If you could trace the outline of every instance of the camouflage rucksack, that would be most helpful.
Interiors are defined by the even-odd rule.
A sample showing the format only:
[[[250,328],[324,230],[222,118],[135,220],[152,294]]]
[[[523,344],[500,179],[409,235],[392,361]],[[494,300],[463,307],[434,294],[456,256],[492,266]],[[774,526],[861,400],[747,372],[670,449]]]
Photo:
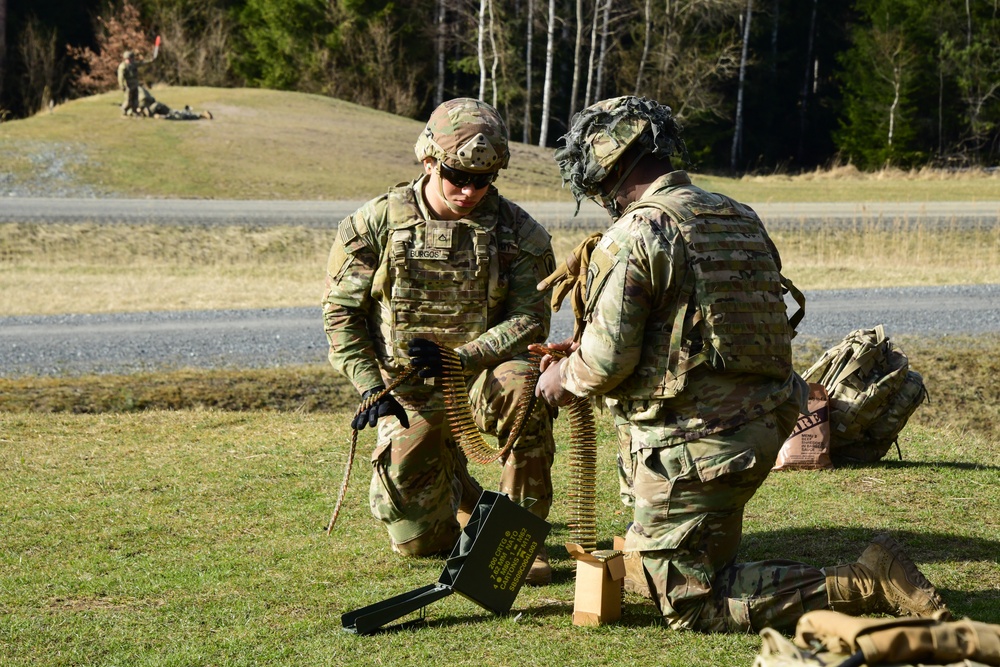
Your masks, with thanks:
[[[831,457],[835,463],[872,462],[882,459],[895,442],[900,457],[897,438],[910,416],[928,395],[920,374],[910,369],[907,356],[889,341],[881,324],[872,329],[857,329],[846,336],[842,342],[825,352],[818,361],[803,374],[805,381],[823,384],[829,395],[829,412],[831,428]]]

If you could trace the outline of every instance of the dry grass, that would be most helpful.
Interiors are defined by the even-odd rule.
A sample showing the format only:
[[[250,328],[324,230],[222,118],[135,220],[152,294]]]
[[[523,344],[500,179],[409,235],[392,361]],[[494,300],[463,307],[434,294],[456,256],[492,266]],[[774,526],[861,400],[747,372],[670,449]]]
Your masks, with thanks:
[[[991,284],[1000,282],[1000,224],[976,227],[953,226],[944,228],[909,222],[898,222],[886,229],[872,220],[863,220],[849,226],[804,225],[796,229],[772,232],[772,236],[781,253],[785,272],[801,289],[822,289],[959,284]]]
[[[98,225],[60,225],[8,224],[0,227],[0,314],[54,314],[226,308],[255,308],[318,305],[323,293],[326,259],[332,239],[332,230],[312,228],[181,227]]]
[[[332,230],[296,227],[185,227],[142,225],[72,225],[0,224],[0,315],[124,312],[158,310],[311,306],[320,302]],[[855,228],[807,227],[774,233],[775,240],[781,250],[786,273],[802,290],[862,287],[1000,283],[1000,225],[989,229],[940,229],[911,224],[884,230],[862,223]],[[563,258],[588,232],[556,232],[552,241],[557,258]]]
[[[1000,198],[1000,170],[986,170],[978,169],[962,171],[924,168],[906,171],[895,168],[888,168],[875,172],[862,172],[852,165],[843,165],[799,174],[747,175],[737,179],[702,176],[697,179],[699,185],[713,191],[723,192],[739,200],[753,203],[803,201],[894,201],[903,202],[926,201],[986,201]]]

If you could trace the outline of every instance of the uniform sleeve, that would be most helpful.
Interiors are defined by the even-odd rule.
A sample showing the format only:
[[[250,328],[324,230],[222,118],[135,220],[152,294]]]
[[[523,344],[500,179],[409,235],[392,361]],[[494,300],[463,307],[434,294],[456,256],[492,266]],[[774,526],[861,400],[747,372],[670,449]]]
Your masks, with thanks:
[[[547,292],[539,292],[536,288],[538,283],[554,270],[555,263],[550,236],[546,230],[522,211],[518,210],[520,235],[519,242],[519,251],[509,268],[509,288],[503,306],[503,319],[473,341],[457,348],[457,352],[467,373],[473,374],[525,353],[529,343],[542,343],[548,337],[551,315]]]
[[[630,234],[624,229],[612,227],[592,253],[588,272],[585,298],[588,317],[579,349],[568,357],[561,367],[563,387],[577,396],[604,395],[611,391],[633,372],[641,356],[646,319],[655,300],[652,269],[646,244],[641,237]]]
[[[379,239],[380,221],[384,220],[385,209],[376,199],[341,221],[329,256],[326,278],[326,289],[322,304],[325,331],[329,346],[328,359],[334,369],[351,381],[359,393],[383,384],[368,327],[368,313],[374,305],[371,294],[373,281],[382,254]]]
[[[124,62],[118,66],[117,73],[118,82],[120,89],[124,91],[127,87],[125,77],[125,67]]]

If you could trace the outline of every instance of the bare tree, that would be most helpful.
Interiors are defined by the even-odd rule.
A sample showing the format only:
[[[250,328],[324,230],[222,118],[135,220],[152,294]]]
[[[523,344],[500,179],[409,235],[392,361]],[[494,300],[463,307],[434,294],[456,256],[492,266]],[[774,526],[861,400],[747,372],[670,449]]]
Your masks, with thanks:
[[[779,31],[780,5],[780,0],[772,0],[772,19],[771,42],[771,50],[770,65],[772,79],[776,76],[777,72]]]
[[[352,30],[346,30],[344,46],[338,54],[325,52],[325,60],[316,79],[306,82],[318,93],[347,100],[365,106],[400,115],[414,117],[426,101],[418,87],[418,82],[430,78],[425,63],[410,61],[399,56],[403,51],[403,39],[390,14],[384,14],[369,21],[352,26]],[[379,85],[372,86],[370,81],[378,81]]]
[[[444,99],[445,75],[446,56],[445,51],[446,47],[445,42],[447,12],[446,11],[445,0],[437,0],[437,6],[435,30],[436,81],[434,103],[436,107],[443,103]]]
[[[643,14],[644,18],[644,29],[643,48],[641,54],[639,65],[637,69],[636,80],[634,91],[634,95],[639,95],[641,90],[644,71],[649,54],[652,31],[651,0],[644,0]]]
[[[746,12],[743,29],[743,39],[738,79],[735,124],[731,152],[730,168],[734,173],[737,169],[737,163],[742,151],[743,129],[744,120],[743,115],[743,102],[746,73],[753,8],[753,0],[747,0]]]
[[[603,90],[603,76],[608,49],[609,33],[609,23],[613,0],[606,0],[603,11],[602,20],[600,51],[598,62],[594,95],[594,100],[596,101],[601,98]]]
[[[7,50],[6,35],[7,13],[7,0],[0,0],[0,114],[3,114],[2,100],[4,99],[3,88],[6,70],[6,56]]]
[[[118,15],[106,19],[99,16],[96,21],[97,52],[85,47],[67,47],[70,57],[79,61],[84,67],[75,73],[76,84],[82,92],[98,92],[114,89],[117,85],[117,68],[125,49],[137,52],[140,56],[151,54],[150,42],[140,22],[138,9],[127,0],[125,0]]]
[[[581,61],[583,20],[583,0],[576,0],[575,4],[576,10],[576,27],[574,51],[572,84],[567,124],[567,126],[572,125],[572,119],[575,112],[578,98]]]
[[[58,53],[56,30],[43,25],[36,17],[32,16],[22,29],[17,41],[18,54],[24,66],[24,75],[20,81],[20,98],[28,114],[33,114],[54,101],[54,96],[62,87],[64,76]]]
[[[601,0],[595,0],[593,18],[591,28],[590,50],[588,62],[587,83],[582,107],[588,107],[592,100],[593,81],[595,70],[594,62],[597,51],[597,30],[599,11]]]
[[[731,121],[732,115],[727,105],[723,86],[738,74],[741,40],[736,27],[738,16],[744,11],[746,0],[665,0],[661,8],[651,13],[653,23],[649,59],[643,78],[646,95],[670,105],[678,117],[682,119],[696,113],[706,113]],[[618,75],[630,88],[635,78],[637,59],[625,62]]]
[[[159,5],[154,8],[151,18],[153,25],[159,26],[164,45],[157,62],[157,71],[165,81],[175,84],[188,85],[226,86],[233,84],[233,77],[230,71],[230,55],[233,50],[233,27],[228,14],[220,8],[208,5],[201,6]]]
[[[811,16],[808,31],[805,73],[799,97],[799,123],[798,154],[800,158],[804,156],[806,134],[807,134],[810,85],[812,79],[814,38],[818,7],[818,0],[812,0]]]
[[[547,31],[546,62],[543,90],[543,104],[540,128],[539,146],[546,146],[550,116],[550,112],[552,89],[552,77],[554,60],[555,40],[555,0],[549,0]]]
[[[493,0],[488,0],[489,24],[489,38],[492,56],[491,71],[492,95],[492,106],[498,107],[497,72],[499,61],[495,32],[494,7]]]
[[[487,0],[480,0],[480,6],[478,16],[478,31],[477,52],[480,75],[479,90],[478,99],[485,100],[486,73],[484,48],[485,30],[485,22],[486,6]]]
[[[988,111],[990,104],[1000,99],[1000,42],[992,35],[985,34],[973,39],[969,46],[961,47],[946,36],[941,38],[943,58],[953,72],[966,110],[966,121],[965,135],[962,139],[960,149],[970,154],[978,162],[980,152],[987,144],[994,125],[989,119]]]
[[[909,71],[910,67],[916,59],[916,55],[908,48],[902,31],[894,29],[883,29],[876,27],[871,32],[873,49],[871,62],[873,74],[889,84],[893,93],[892,100],[887,111],[888,117],[887,146],[892,149],[896,123],[904,87],[911,75]]]
[[[525,99],[523,119],[523,129],[522,142],[528,144],[531,140],[531,113],[533,97],[532,84],[533,71],[532,56],[533,29],[534,19],[534,0],[527,0],[526,33],[525,62]]]

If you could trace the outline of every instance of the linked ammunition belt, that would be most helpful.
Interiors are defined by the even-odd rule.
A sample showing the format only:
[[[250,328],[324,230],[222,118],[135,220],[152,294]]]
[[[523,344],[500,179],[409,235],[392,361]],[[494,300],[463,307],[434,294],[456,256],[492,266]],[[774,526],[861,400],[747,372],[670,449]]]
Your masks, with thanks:
[[[518,403],[513,426],[503,446],[493,447],[487,442],[474,420],[460,360],[454,350],[441,347],[443,365],[442,384],[447,415],[453,436],[466,457],[479,463],[490,463],[504,457],[518,440],[528,417],[535,407],[536,399],[533,389],[539,379],[538,363],[532,363],[533,372],[529,376],[531,388]],[[571,477],[570,502],[570,539],[589,552],[596,549],[596,434],[594,418],[589,399],[576,397],[565,409],[569,413],[571,446],[570,453]],[[351,445],[336,503],[326,533],[331,533],[338,517],[347,492],[357,444],[357,429],[352,432]],[[397,387],[412,378],[418,369],[410,364],[387,388],[362,401],[355,413],[355,418]],[[541,355],[532,353],[532,360],[540,361]]]
[[[570,452],[570,518],[568,524],[570,531],[570,540],[579,545],[587,552],[595,551],[597,545],[596,528],[596,464],[597,454],[595,422],[589,398],[575,397],[566,409],[569,414],[571,447]]]
[[[526,392],[519,402],[515,414],[515,419],[505,444],[501,447],[495,448],[488,444],[474,420],[460,360],[456,351],[442,347],[443,372],[442,381],[447,415],[452,433],[461,449],[468,459],[483,464],[490,463],[499,459],[507,454],[519,438],[524,425],[535,405],[536,399],[533,389],[537,382],[539,376],[537,364],[533,365],[529,379],[532,390]]]

